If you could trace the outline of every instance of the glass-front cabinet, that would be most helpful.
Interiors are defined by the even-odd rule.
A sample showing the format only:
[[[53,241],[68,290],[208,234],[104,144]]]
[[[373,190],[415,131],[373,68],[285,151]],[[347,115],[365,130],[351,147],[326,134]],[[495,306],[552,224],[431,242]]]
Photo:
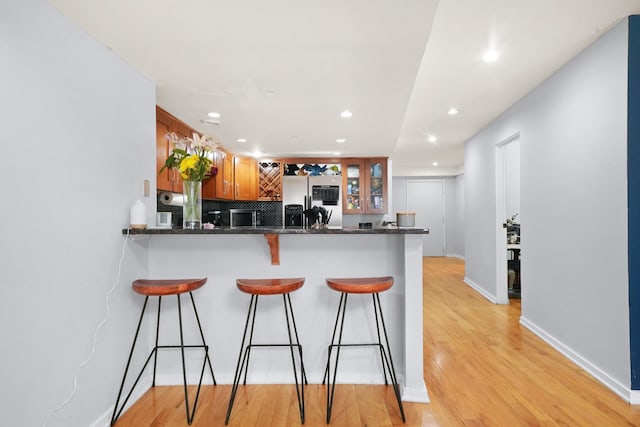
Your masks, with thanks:
[[[382,214],[387,213],[387,158],[372,158],[370,159],[345,159],[342,164],[343,204],[343,214]]]

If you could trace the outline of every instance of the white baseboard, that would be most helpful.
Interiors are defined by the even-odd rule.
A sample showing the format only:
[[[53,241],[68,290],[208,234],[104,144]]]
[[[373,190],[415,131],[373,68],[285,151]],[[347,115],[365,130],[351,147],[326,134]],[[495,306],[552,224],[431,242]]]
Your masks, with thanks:
[[[461,255],[454,253],[450,253],[452,254],[447,254],[444,256],[448,257],[457,258],[463,260],[465,260],[465,257],[462,255]]]
[[[490,294],[480,287],[467,277],[465,277],[463,281],[483,296],[492,303],[497,304],[497,300],[496,297]]]
[[[406,387],[406,386],[402,388],[401,397],[402,401],[408,402],[423,403],[430,403],[430,401],[427,390],[426,385],[421,388],[410,388]]]
[[[570,360],[595,378],[623,399],[632,404],[640,404],[640,391],[635,390],[631,390],[583,357],[524,317],[520,316],[520,323]]]

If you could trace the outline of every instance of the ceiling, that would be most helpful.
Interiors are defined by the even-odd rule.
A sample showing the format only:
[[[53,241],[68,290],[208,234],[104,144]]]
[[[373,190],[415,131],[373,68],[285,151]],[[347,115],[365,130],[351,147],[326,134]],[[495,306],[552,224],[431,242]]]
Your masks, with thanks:
[[[211,135],[232,151],[240,154],[260,153],[259,157],[318,157],[391,156],[395,176],[455,175],[464,172],[463,146],[465,141],[547,78],[619,20],[640,11],[640,0],[540,0],[533,2],[510,0],[306,0],[240,0],[232,1],[210,0],[49,0],[52,4],[155,84],[157,104],[201,132]],[[483,62],[483,54],[491,48],[498,53],[497,61]],[[346,120],[339,115],[346,108],[354,114]],[[446,112],[453,106],[460,112],[453,117]],[[220,118],[209,118],[207,112],[219,112]]]

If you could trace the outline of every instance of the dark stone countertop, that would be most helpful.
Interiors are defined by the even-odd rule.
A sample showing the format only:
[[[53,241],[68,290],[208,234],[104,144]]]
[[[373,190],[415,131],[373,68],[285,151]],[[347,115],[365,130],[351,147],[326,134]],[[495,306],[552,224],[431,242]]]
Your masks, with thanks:
[[[213,229],[186,230],[184,229],[160,229],[156,228],[138,229],[123,229],[121,234],[140,235],[188,235],[205,234],[209,235],[232,234],[357,234],[429,234],[429,229],[397,227],[378,227],[361,229],[357,227],[349,227],[318,229],[299,229],[275,227],[217,227]]]

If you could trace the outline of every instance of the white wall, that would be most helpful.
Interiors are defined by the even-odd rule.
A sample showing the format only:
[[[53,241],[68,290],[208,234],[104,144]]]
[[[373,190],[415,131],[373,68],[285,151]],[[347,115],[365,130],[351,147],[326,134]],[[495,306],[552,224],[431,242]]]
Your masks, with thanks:
[[[0,99],[3,199],[0,219],[2,284],[0,291],[0,341],[3,345],[0,372],[1,425],[10,426],[43,426],[48,415],[66,400],[74,388],[74,372],[92,353],[92,335],[105,314],[105,295],[115,285],[124,241],[120,230],[128,225],[130,204],[142,196],[143,178],[153,179],[155,171],[154,85],[62,16],[45,0],[0,1]],[[132,279],[148,269],[146,255],[129,244],[118,285],[110,297],[108,320],[98,335],[94,356],[79,373],[76,392],[66,405],[51,417],[47,426],[89,426],[113,405],[140,304],[129,288]],[[154,216],[155,198],[145,199],[149,218]]]
[[[433,180],[444,181],[445,201],[444,213],[445,215],[445,252],[446,256],[452,256],[464,258],[464,200],[459,196],[464,196],[464,180],[462,175],[455,177],[422,177],[418,176],[404,177],[392,177],[394,192],[394,196],[392,202],[392,207],[389,214],[390,220],[395,221],[395,213],[400,212],[407,211],[406,195],[407,183],[408,180]]]
[[[630,388],[629,311],[628,306],[626,157],[627,19],[599,39],[563,68],[465,144],[466,278],[495,297],[496,244],[495,239],[495,145],[519,131],[521,143],[522,276],[522,322],[560,349],[621,395]]]

